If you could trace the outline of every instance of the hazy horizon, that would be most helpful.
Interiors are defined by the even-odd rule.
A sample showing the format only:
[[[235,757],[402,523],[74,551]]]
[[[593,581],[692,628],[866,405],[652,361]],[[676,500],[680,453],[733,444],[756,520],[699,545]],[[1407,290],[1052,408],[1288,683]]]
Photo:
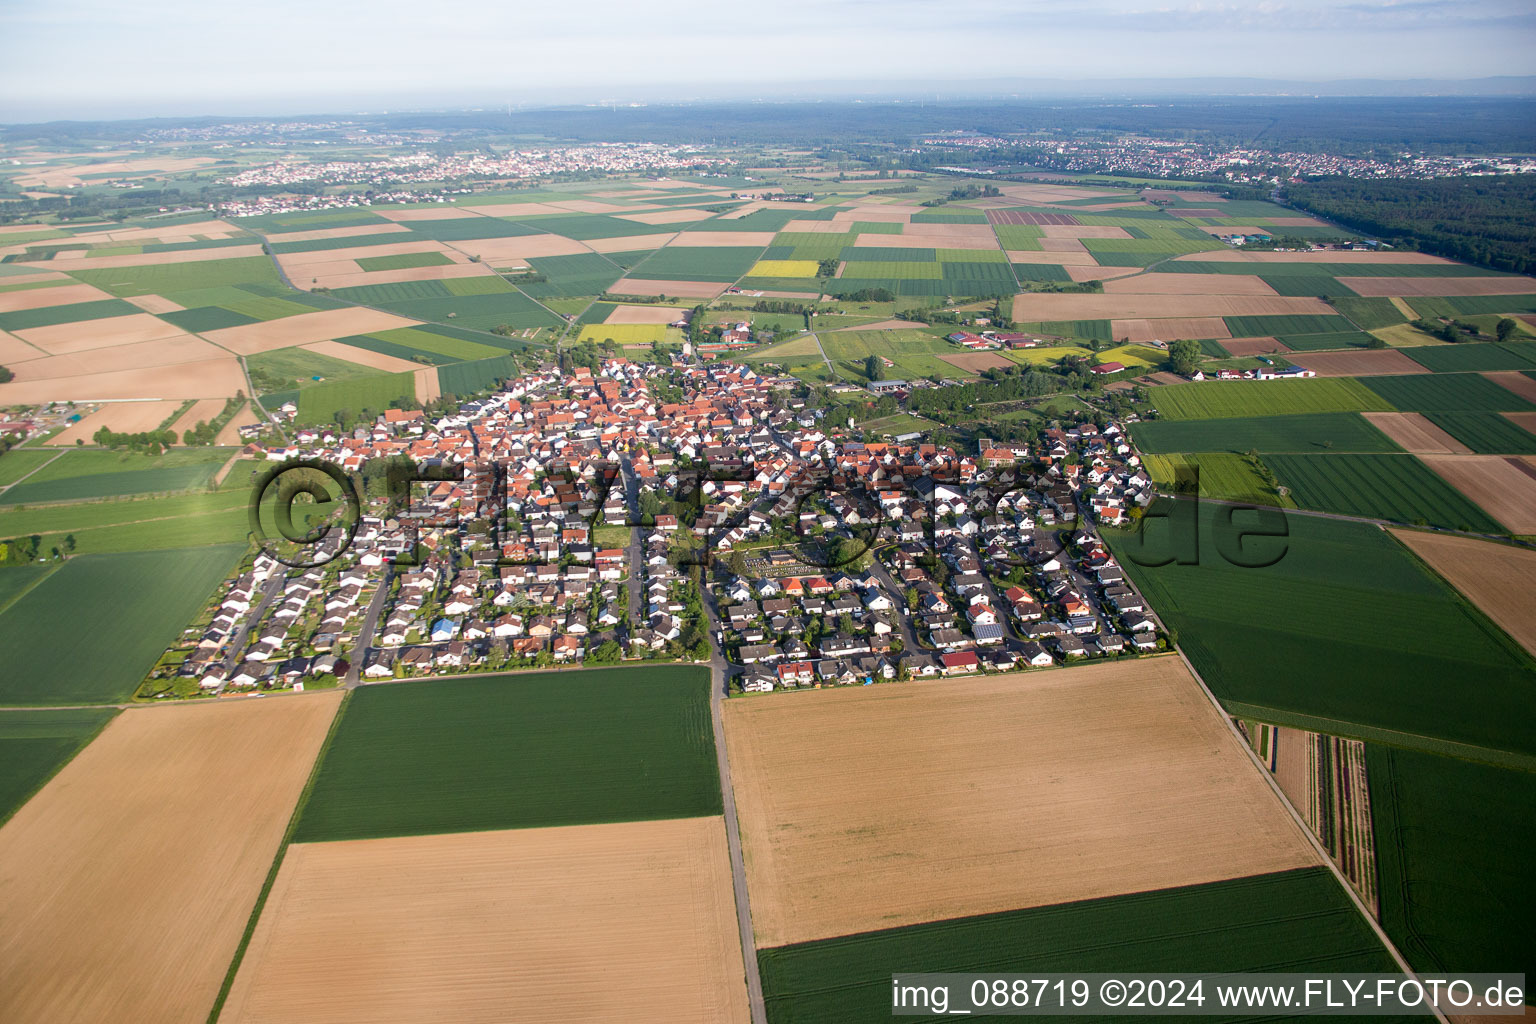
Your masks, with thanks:
[[[1304,95],[1342,83],[1379,83],[1466,95],[1464,84],[1536,75],[1536,13],[1522,0],[1268,0],[1255,4],[1177,0],[1157,8],[1135,0],[1096,0],[1068,11],[1036,1],[958,0],[939,9],[905,0],[789,0],[770,12],[662,4],[642,8],[607,0],[583,0],[554,9],[514,10],[473,0],[447,0],[429,10],[395,0],[318,6],[285,0],[243,10],[156,0],[126,8],[91,0],[58,0],[53,4],[0,9],[0,30],[12,44],[0,73],[0,121],[305,114],[455,107],[810,98],[1005,98],[1011,93],[1100,95],[1117,82],[1155,96],[1158,84],[1234,81],[1254,91]],[[1536,92],[1536,86],[1503,84],[1495,94]]]

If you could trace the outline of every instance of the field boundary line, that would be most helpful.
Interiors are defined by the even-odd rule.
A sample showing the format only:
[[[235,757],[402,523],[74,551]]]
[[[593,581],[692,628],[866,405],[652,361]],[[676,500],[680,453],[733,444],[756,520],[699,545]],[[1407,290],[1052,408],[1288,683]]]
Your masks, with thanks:
[[[1229,733],[1236,739],[1250,762],[1285,808],[1296,826],[1333,876],[1385,949],[1406,975],[1417,980],[1417,975],[1396,946],[1300,813],[1286,796],[1282,788],[1235,723],[1232,716],[1210,689],[1180,646],[1174,643],[1175,651],[1210,703],[1220,716]],[[1442,1024],[1451,1024],[1440,1008],[1431,1006],[1435,1017]]]
[[[0,603],[0,615],[16,604],[29,593],[47,579],[63,565],[63,561],[49,567],[48,571],[42,574],[34,581],[12,596],[10,600]]]
[[[1239,702],[1227,702],[1223,706],[1232,714],[1276,725],[1323,733],[1438,756],[1445,756],[1507,769],[1536,773],[1536,756],[1384,728]]]
[[[344,690],[324,739],[317,752],[307,780],[297,799],[276,854],[252,909],[246,926],[207,1019],[207,1024],[216,1024],[221,1013],[264,909],[265,904],[279,873],[300,817],[319,776],[320,768],[330,748],[351,698],[352,691]],[[316,693],[328,693],[330,690],[317,690]]]
[[[112,711],[98,727],[82,738],[70,755],[54,767],[36,786],[26,793],[10,812],[0,815],[0,827],[4,826],[34,798],[61,772],[92,743],[101,735],[108,725],[115,721],[124,709],[120,704],[111,706],[88,706],[84,708],[70,708],[66,710],[112,709]],[[57,709],[11,709],[15,710],[59,710]]]
[[[74,449],[61,447],[53,457],[16,480],[0,488],[0,495],[24,482],[29,478],[59,459],[67,452]]]

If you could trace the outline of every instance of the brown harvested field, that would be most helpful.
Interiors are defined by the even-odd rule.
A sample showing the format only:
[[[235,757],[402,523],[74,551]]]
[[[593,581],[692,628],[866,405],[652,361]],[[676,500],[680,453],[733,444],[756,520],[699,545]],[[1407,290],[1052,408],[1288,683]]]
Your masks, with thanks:
[[[1231,335],[1224,321],[1218,317],[1205,318],[1121,319],[1111,320],[1111,335],[1117,341],[1127,340],[1134,342],[1164,341],[1170,342],[1176,339],[1199,339],[1203,338],[1226,339]]]
[[[440,380],[435,366],[414,369],[414,385],[417,401],[424,403],[435,401],[441,397]]]
[[[1338,281],[1361,296],[1378,297],[1468,296],[1521,295],[1536,293],[1536,280],[1524,277],[1338,277]]]
[[[686,307],[655,306],[628,304],[621,304],[616,306],[603,322],[609,324],[670,324],[689,312]]]
[[[241,355],[248,355],[296,345],[416,325],[417,321],[385,312],[363,308],[341,308],[298,315],[281,319],[204,332],[203,337]]]
[[[1521,535],[1536,534],[1536,469],[1519,459],[1499,456],[1464,455],[1423,455],[1420,460],[1513,533]]]
[[[1483,376],[1511,392],[1532,402],[1536,402],[1536,381],[1517,371],[1501,371],[1497,372],[1484,372]]]
[[[423,367],[418,363],[336,341],[321,341],[298,346],[304,350],[352,363],[388,372],[415,372]]]
[[[443,244],[434,240],[418,239],[368,246],[361,246],[281,254],[277,256],[278,263],[286,270],[306,274],[310,267],[321,264],[342,263],[364,258],[425,253],[438,253],[453,258],[457,255]]]
[[[108,403],[44,443],[48,445],[74,445],[78,438],[90,444],[94,434],[104,426],[115,432],[135,433],[155,429],[183,403],[177,400],[120,402]],[[223,400],[217,400],[221,407]]]
[[[1391,297],[1389,300],[1397,311],[1410,321],[1418,318],[1418,314],[1400,297]]]
[[[552,234],[531,235],[454,241],[452,247],[464,254],[487,260],[494,260],[576,254],[589,252],[588,246],[575,240]]]
[[[47,353],[34,346],[30,345],[21,339],[4,331],[0,331],[0,365],[10,365],[16,362],[47,357]]]
[[[1354,349],[1334,351],[1295,353],[1292,358],[1297,364],[1314,371],[1321,377],[1339,377],[1428,373],[1427,369],[1399,350],[1387,348],[1374,350]]]
[[[222,1012],[220,1022],[414,1024],[429,1017],[470,1024],[523,1020],[582,1022],[668,1021],[672,1024],[746,1024],[749,1016],[723,819],[712,817],[290,845]]]
[[[1061,238],[1043,237],[1038,240],[1042,251],[1050,253],[1068,253],[1086,251],[1080,240],[1073,238]]]
[[[589,250],[600,253],[627,252],[659,248],[665,245],[674,243],[677,238],[691,236],[695,233],[685,233],[681,235],[667,233],[635,236],[629,236],[587,240],[582,251]],[[561,253],[526,253],[531,256],[554,255]],[[703,245],[707,243],[702,242],[684,242],[685,245]],[[729,244],[746,245],[751,243],[741,240]],[[719,241],[706,244],[719,245]]]
[[[1316,819],[1313,756],[1316,734],[1292,728],[1270,727],[1270,738],[1275,778],[1291,804],[1310,822]]]
[[[46,357],[19,363],[15,368],[16,380],[25,382],[51,380],[156,367],[169,367],[221,358],[226,354],[217,347],[192,335],[181,336]]]
[[[1272,337],[1252,337],[1237,339],[1222,339],[1220,345],[1234,356],[1242,357],[1292,351],[1287,346]]]
[[[6,276],[2,279],[5,286],[10,286],[26,284],[40,284],[52,282],[63,284],[72,283],[73,279],[63,273],[47,271]]]
[[[1047,225],[1078,225],[1076,217],[1066,213],[1045,212],[1011,209],[990,209],[986,213],[989,224],[1042,226]]]
[[[619,280],[609,287],[609,292],[614,294],[640,296],[653,296],[662,295],[693,298],[715,298],[729,286],[724,283],[701,282],[691,281],[631,279],[626,277]]]
[[[1394,528],[1392,533],[1526,649],[1536,656],[1536,551],[1467,537]]]
[[[80,175],[111,175],[130,176],[147,175],[157,171],[165,173],[192,169],[215,162],[213,157],[168,158],[148,157],[137,159],[46,168],[13,178],[16,185],[39,185],[45,187],[60,187],[84,184]]]
[[[1103,225],[1045,225],[1042,230],[1045,238],[1104,238],[1127,239],[1132,237],[1122,227]]]
[[[1536,411],[1521,411],[1519,412],[1503,412],[1503,416],[1522,429],[1536,435]]]
[[[1017,295],[1014,300],[1014,320],[1022,321],[1097,319],[1152,319],[1178,317],[1211,317],[1290,314],[1310,314],[1333,315],[1333,308],[1315,297],[1262,296],[1123,294],[1061,294],[1036,293]]]
[[[799,220],[791,220],[785,224],[783,231],[797,233],[845,233],[848,225],[829,220],[823,221]]]
[[[124,297],[126,301],[152,314],[180,311],[185,307],[159,295],[147,294],[144,295]]]
[[[615,204],[583,199],[581,200],[571,200],[549,201],[544,204],[563,212],[571,212],[601,214],[617,214],[647,208],[643,205],[639,206],[628,204]]]
[[[666,209],[635,213],[621,213],[615,214],[618,218],[648,224],[667,224],[702,220],[713,216],[706,211],[695,209],[685,208],[681,209]]]
[[[337,707],[339,691],[298,696],[126,710],[0,830],[0,889],[7,893],[5,914],[0,914],[0,962],[6,963],[6,982],[0,985],[0,1017],[11,1024],[144,1021],[201,1024],[208,1016]]]
[[[337,272],[330,272],[316,273],[319,267],[304,268],[313,282],[309,287],[337,288],[425,280],[443,280],[481,276],[494,276],[494,271],[483,263],[457,263],[379,271],[364,271],[353,262],[349,261]]]
[[[766,246],[771,244],[775,236],[774,232],[699,231],[681,232],[667,244],[671,247],[712,247],[721,246],[744,247]],[[652,247],[651,245],[638,245],[627,251],[635,251]],[[603,249],[599,252],[626,251],[619,249]],[[640,236],[647,239],[653,236]]]
[[[238,428],[263,422],[262,417],[258,416],[250,403],[246,403],[221,430],[215,439],[216,445],[239,445],[244,443]]]
[[[1378,264],[1442,264],[1451,265],[1453,261],[1419,252],[1317,251],[1299,251],[1277,252],[1226,249],[1186,254],[1174,258],[1179,261],[1192,262],[1304,263],[1355,263]]]
[[[996,352],[966,352],[954,354],[939,354],[937,358],[969,373],[975,374],[987,369],[1016,367],[1017,363]]]
[[[1273,296],[1278,293],[1260,277],[1247,275],[1152,273],[1140,273],[1133,276],[1106,283],[1104,292],[1114,294],[1213,295],[1248,295]]]
[[[211,422],[222,410],[226,403],[226,399],[200,399],[172,425],[171,429],[175,430],[179,435],[190,429],[195,428],[198,422]]]
[[[1178,658],[1167,657],[1043,672],[732,699],[723,707],[758,945],[764,947],[941,919],[1207,882],[1318,863],[1302,834]],[[817,772],[786,771],[784,766],[811,763]]]
[[[1051,264],[1064,266],[1069,268],[1076,267],[1092,268],[1095,272],[1101,269],[1091,253],[1085,250],[1080,252],[1060,252],[1007,250],[1006,255],[1010,263],[1027,264]],[[1140,268],[1102,268],[1102,273],[1096,273],[1092,279],[1115,276],[1121,273],[1136,273]]]
[[[1096,280],[1106,281],[1116,278],[1140,273],[1140,268],[1128,267],[1124,268],[1102,267],[1095,265],[1069,265],[1064,268],[1071,280],[1078,282]],[[1013,262],[1027,262],[1022,260],[1014,260]],[[1009,252],[1010,257],[1018,254]],[[1027,261],[1031,262],[1046,262],[1044,261]],[[1060,254],[1048,254],[1054,256]]]
[[[293,232],[275,233],[269,236],[273,241],[283,243],[344,238],[406,232],[408,228],[398,224],[384,224],[368,223],[354,226]]]
[[[897,248],[909,247],[924,248],[977,249],[997,250],[998,246],[997,238],[988,230],[985,235],[953,235],[934,233],[927,229],[941,225],[920,225],[922,232],[911,231],[897,234],[864,233],[856,235],[854,245],[862,247]],[[981,225],[951,225],[955,227],[985,228]]]
[[[477,215],[473,208],[466,207],[462,208],[446,204],[435,204],[429,206],[421,207],[385,208],[373,207],[372,212],[391,221],[404,222],[423,220],[444,220],[469,218]]]
[[[164,265],[234,259],[264,255],[260,243],[216,248],[180,250],[151,254],[135,254],[115,256],[99,256],[77,261],[88,266],[74,268],[95,270],[154,265]]]
[[[51,287],[46,287],[6,292],[0,292],[0,312],[11,312],[111,299],[111,295],[87,284],[67,284]]]
[[[15,331],[16,336],[54,355],[59,355],[175,337],[191,337],[186,332],[147,313],[142,313],[85,321],[79,321]]]
[[[1472,454],[1472,450],[1419,413],[1403,412],[1363,412],[1364,417],[1406,451],[1418,455],[1426,454],[1465,455]]]
[[[0,405],[34,404],[51,401],[110,401],[140,398],[192,399],[213,396],[230,397],[249,386],[236,358],[227,355],[219,358],[167,367],[153,366],[110,372],[102,372],[32,381],[15,381],[0,385]]]

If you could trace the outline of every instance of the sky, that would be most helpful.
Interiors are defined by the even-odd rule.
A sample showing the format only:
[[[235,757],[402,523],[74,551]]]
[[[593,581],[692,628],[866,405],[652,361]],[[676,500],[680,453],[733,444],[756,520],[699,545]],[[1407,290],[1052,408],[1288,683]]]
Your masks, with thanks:
[[[282,114],[505,104],[858,94],[984,93],[1001,80],[1031,80],[1041,89],[1088,90],[1107,79],[1178,79],[1241,76],[1292,80],[1459,79],[1536,74],[1536,4],[1529,0],[974,0],[777,0],[770,4],[737,5],[686,0],[510,0],[271,0],[237,5],[199,0],[0,0],[0,121],[158,116]]]

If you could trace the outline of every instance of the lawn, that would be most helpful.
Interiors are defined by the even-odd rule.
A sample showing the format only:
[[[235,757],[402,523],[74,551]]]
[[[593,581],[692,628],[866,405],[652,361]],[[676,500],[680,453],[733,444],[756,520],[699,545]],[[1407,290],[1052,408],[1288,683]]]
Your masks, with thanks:
[[[1501,964],[1526,971],[1536,959],[1536,930],[1531,929],[1528,894],[1531,851],[1536,847],[1536,820],[1529,812],[1536,803],[1536,774],[1368,743],[1367,760],[1379,876],[1381,924],[1415,970],[1426,972],[1468,971]]]
[[[1217,697],[1231,708],[1259,719],[1368,739],[1390,738],[1400,745],[1443,751],[1456,744],[1474,745],[1495,759],[1501,750],[1536,755],[1536,736],[1528,727],[1532,660],[1490,621],[1430,571],[1392,537],[1373,525],[1294,515],[1284,517],[1286,541],[1249,539],[1238,556],[1231,529],[1220,529],[1221,505],[1200,505],[1198,546],[1193,542],[1190,502],[1166,502],[1176,519],[1148,519],[1144,538],[1130,530],[1106,530],[1106,539],[1150,603],[1179,636],[1180,645]],[[1238,515],[1234,526],[1252,528],[1256,513]],[[1183,557],[1188,564],[1156,564],[1172,556]]]
[[[1423,413],[1449,411],[1522,411],[1536,409],[1535,405],[1492,381],[1473,373],[1451,374],[1416,374],[1365,378],[1358,382],[1400,410]],[[1409,350],[1409,356],[1415,356],[1419,349]]]
[[[1500,524],[1412,455],[1308,454],[1274,454],[1263,457],[1299,508],[1413,524],[1496,533],[1502,532]]]
[[[371,375],[378,371],[373,368],[298,347],[290,347],[255,354],[247,357],[247,365],[256,386],[263,391],[311,387],[323,380],[343,380]]]
[[[669,340],[680,340],[680,333],[662,324],[604,324],[587,325],[581,328],[578,340],[599,343],[608,340],[621,344],[647,344]]]
[[[1145,453],[1202,452],[1319,452],[1324,451],[1382,453],[1402,451],[1399,446],[1357,412],[1334,412],[1303,415],[1191,420],[1151,420],[1132,424],[1131,431],[1138,448]]]
[[[25,480],[0,494],[0,506],[191,490],[206,485],[234,451],[226,448],[176,449],[159,456],[96,449],[64,450],[64,454]]]
[[[362,687],[350,697],[301,815],[294,840],[313,841],[716,815],[723,810],[710,719],[707,669],[676,666],[505,676],[449,681],[422,681]]]
[[[101,731],[117,713],[117,709],[80,709],[63,711],[51,710],[0,712],[0,824],[4,823],[39,789]]]
[[[1384,392],[1374,392],[1359,381],[1348,378],[1308,378],[1304,379],[1269,381],[1211,381],[1183,383],[1150,389],[1151,401],[1161,416],[1170,419],[1214,419],[1330,412],[1368,411],[1392,411],[1395,406]],[[1494,389],[1503,390],[1490,382],[1484,382]],[[1376,380],[1401,378],[1372,378]]]
[[[943,921],[762,950],[757,953],[770,1024],[874,1024],[892,1019],[892,973],[1267,971],[1307,970],[1316,972],[1389,971],[1393,962],[1330,873],[1321,867],[1143,893]]]
[[[169,644],[207,600],[214,586],[231,570],[243,548],[234,544],[210,547],[76,556],[0,614],[0,650],[7,651],[7,672],[0,682],[0,703],[29,704],[98,703],[126,699]]]

